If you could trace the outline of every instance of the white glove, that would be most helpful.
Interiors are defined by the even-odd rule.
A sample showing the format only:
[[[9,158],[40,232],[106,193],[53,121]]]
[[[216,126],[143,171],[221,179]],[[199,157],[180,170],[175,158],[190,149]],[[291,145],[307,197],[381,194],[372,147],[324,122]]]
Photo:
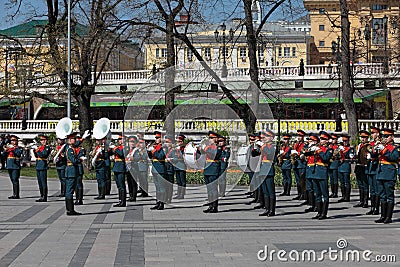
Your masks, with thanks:
[[[258,141],[255,143],[259,146],[263,146],[263,142],[262,141]]]
[[[152,146],[147,150],[150,152],[152,152],[154,149],[154,147]]]
[[[345,150],[344,146],[340,146],[337,148],[341,151],[344,151]]]
[[[353,159],[354,158],[354,154],[352,153],[350,153],[349,156],[350,159]]]
[[[9,145],[8,143],[7,148],[14,148],[14,145],[10,144]]]
[[[113,144],[109,145],[110,150],[111,149],[114,149],[116,146]]]
[[[201,147],[201,149],[205,150],[203,149],[205,149],[207,145],[206,144],[202,144]]]
[[[280,153],[281,156],[284,152],[284,150],[280,150],[279,154]]]
[[[90,133],[89,130],[86,130],[82,136],[82,139],[86,139],[89,135],[90,137]]]
[[[369,160],[372,158],[370,153],[369,152],[366,156],[366,159]]]
[[[319,147],[315,146],[311,147],[310,151],[314,152],[315,151],[319,150]]]
[[[305,159],[305,155],[303,154],[301,154],[300,157],[300,159]]]
[[[31,146],[31,148],[35,150],[39,147],[37,145],[35,145]]]
[[[342,137],[339,137],[337,142],[340,143],[344,142],[343,141]]]
[[[379,150],[383,150],[384,148],[385,147],[381,144],[380,144],[376,146],[376,149]]]
[[[82,156],[79,158],[83,161],[87,159],[87,157],[83,156]]]
[[[295,154],[298,155],[299,154],[297,150],[291,150],[291,154]]]
[[[102,151],[103,147],[99,147],[98,149],[97,147],[96,153],[100,153]]]

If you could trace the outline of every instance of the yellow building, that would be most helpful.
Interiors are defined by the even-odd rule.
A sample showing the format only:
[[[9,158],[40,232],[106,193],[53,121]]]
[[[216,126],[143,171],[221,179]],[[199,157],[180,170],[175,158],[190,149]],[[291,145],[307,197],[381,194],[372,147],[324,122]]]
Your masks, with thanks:
[[[365,63],[378,62],[385,63],[398,62],[399,48],[399,34],[398,25],[400,13],[399,8],[400,4],[400,0],[375,1],[365,0],[353,0],[348,2],[350,26],[350,46],[352,61]],[[310,13],[311,29],[311,34],[314,38],[316,47],[319,53],[319,63],[336,62],[336,56],[332,48],[339,43],[341,34],[340,27],[340,9],[339,0],[304,0],[304,4],[306,8]]]
[[[269,23],[263,28],[268,30],[262,31],[259,37],[257,52],[258,64],[260,68],[265,68],[271,66],[298,66],[301,58],[305,63],[312,64],[310,54],[313,54],[312,44],[314,43],[308,32],[293,31],[279,25],[279,23]],[[247,45],[245,28],[237,30],[233,32],[226,26],[224,32],[222,24],[219,26],[210,26],[210,30],[202,31],[194,29],[189,35],[189,38],[196,49],[202,56],[205,61],[214,69],[221,69],[225,61],[228,70],[242,68],[249,68],[248,46]],[[164,35],[152,37],[145,46],[145,69],[152,69],[155,64],[156,69],[161,69],[165,67],[167,54],[166,44]],[[193,52],[182,43],[176,40],[176,60],[178,68],[183,69],[196,69],[201,67]],[[236,19],[231,22],[230,26],[233,28],[241,21]]]

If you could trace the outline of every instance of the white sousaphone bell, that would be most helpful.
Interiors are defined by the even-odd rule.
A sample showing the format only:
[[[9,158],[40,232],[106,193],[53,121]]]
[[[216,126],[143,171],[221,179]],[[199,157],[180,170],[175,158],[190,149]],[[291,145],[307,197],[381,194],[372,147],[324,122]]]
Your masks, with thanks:
[[[110,120],[107,118],[102,118],[98,120],[93,129],[93,135],[92,133],[93,138],[98,139],[103,139],[104,137],[111,138],[110,124]]]
[[[63,117],[58,123],[56,127],[56,134],[57,138],[61,139],[65,139],[68,135],[72,133],[73,129],[73,127],[72,120],[68,117]]]

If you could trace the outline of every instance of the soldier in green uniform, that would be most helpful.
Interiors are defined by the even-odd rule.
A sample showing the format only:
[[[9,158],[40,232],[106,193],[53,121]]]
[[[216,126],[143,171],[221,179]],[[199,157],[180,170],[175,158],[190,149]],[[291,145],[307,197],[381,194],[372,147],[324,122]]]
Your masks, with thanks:
[[[75,144],[73,148],[78,159],[79,160],[77,166],[78,167],[76,183],[76,192],[75,190],[76,198],[75,205],[83,205],[83,194],[84,190],[83,185],[83,176],[84,174],[83,161],[87,159],[86,156],[86,150],[82,145],[83,139],[87,138],[85,137],[86,132],[80,139],[77,133]]]
[[[229,147],[227,147],[226,142],[226,138],[222,136],[221,135],[218,139],[218,145],[221,149],[222,150],[221,155],[220,169],[219,170],[218,179],[219,197],[221,197],[225,196],[226,188],[226,171],[228,167],[228,164],[231,152]]]
[[[283,143],[280,147],[280,149],[278,157],[278,163],[280,166],[282,172],[283,182],[284,191],[279,195],[281,196],[290,196],[290,194],[292,183],[292,177],[291,170],[292,172],[291,153],[292,149],[290,145],[290,138],[291,138],[290,134],[284,134],[283,137]]]
[[[331,142],[329,146],[333,151],[333,155],[328,166],[328,174],[330,181],[331,193],[332,194],[328,196],[331,198],[337,198],[338,196],[339,181],[338,174],[338,169],[340,156],[338,148],[339,147],[337,142],[339,137],[337,134],[333,133],[331,135]]]
[[[147,152],[146,149],[146,144],[144,139],[139,139],[137,150],[135,150],[134,155],[134,160],[137,164],[138,168],[138,178],[140,186],[142,189],[141,197],[147,197],[148,195],[148,169],[149,165]]]
[[[34,154],[36,158],[36,171],[39,188],[40,194],[40,198],[35,201],[37,202],[47,202],[48,191],[47,182],[48,158],[51,152],[51,150],[47,143],[48,138],[44,135],[39,135],[40,144],[37,148],[33,146],[34,150]]]
[[[383,223],[388,224],[392,222],[392,218],[395,202],[395,196],[394,194],[396,178],[397,178],[397,166],[400,155],[399,151],[399,147],[394,144],[394,130],[390,129],[383,129],[383,140],[382,144],[377,145],[376,148],[379,154],[379,163],[377,171],[377,178],[378,189],[380,197],[381,203],[381,217],[374,222],[379,223]]]
[[[179,134],[176,139],[177,143],[177,147],[174,150],[172,154],[172,161],[174,166],[177,184],[178,188],[176,196],[173,198],[178,199],[184,199],[184,197],[186,193],[186,165],[184,159],[184,153],[185,145],[184,141],[186,137],[182,134]]]
[[[118,144],[115,146],[110,146],[111,152],[114,156],[114,165],[112,171],[113,169],[114,175],[114,179],[116,183],[118,189],[119,197],[119,203],[115,204],[114,207],[126,207],[126,193],[125,176],[126,168],[124,148],[124,139],[122,135],[119,135],[118,140]]]
[[[307,194],[305,183],[305,178],[306,162],[304,154],[304,152],[307,146],[305,142],[304,143],[304,138],[307,134],[301,129],[297,130],[297,140],[294,145],[293,150],[297,152],[291,154],[294,159],[293,170],[296,181],[297,187],[297,196],[292,200],[306,200],[308,199]]]
[[[333,149],[328,147],[328,140],[330,139],[330,135],[324,131],[320,131],[320,143],[314,147],[313,152],[314,150],[314,170],[311,175],[311,179],[313,184],[315,200],[318,214],[315,216],[311,219],[317,219],[322,220],[327,218],[327,214],[329,205],[328,175],[328,164],[333,154]]]
[[[338,168],[340,184],[342,193],[342,197],[337,202],[350,202],[351,190],[350,178],[351,168],[351,164],[354,160],[355,152],[354,148],[350,146],[349,141],[350,136],[343,134],[341,138],[344,144],[339,146],[340,160]]]
[[[104,144],[104,172],[105,176],[104,177],[105,191],[105,195],[110,195],[111,193],[111,161],[110,157],[112,153],[112,149],[108,146],[110,145],[110,140],[105,139],[103,140]]]
[[[306,173],[306,184],[308,195],[308,203],[310,206],[309,208],[305,209],[305,213],[310,212],[317,211],[316,206],[314,190],[315,190],[312,180],[315,170],[315,163],[316,159],[314,153],[315,152],[319,142],[320,141],[318,135],[314,134],[310,134],[308,141],[308,145],[304,153],[307,159],[306,162],[307,162]]]
[[[128,186],[129,196],[129,197],[128,201],[133,202],[137,201],[136,200],[138,189],[137,178],[138,180],[138,166],[137,162],[134,161],[134,157],[135,151],[139,150],[138,149],[136,145],[137,145],[137,140],[136,136],[129,136],[128,139],[128,146],[125,151],[126,157],[125,155],[126,169],[126,178]]]
[[[76,140],[76,135],[77,134],[73,133],[67,136],[68,145],[65,150],[65,157],[67,161],[67,165],[65,170],[66,184],[66,192],[65,196],[66,210],[68,216],[81,215],[81,213],[75,211],[74,208],[73,196],[76,185],[78,173],[78,164],[80,160],[77,156],[74,148]]]
[[[57,147],[56,145],[57,152],[56,156],[53,161],[54,161],[56,168],[57,173],[60,183],[61,188],[59,197],[65,197],[65,192],[66,188],[65,181],[65,176],[66,160],[64,156],[63,155],[65,154],[64,151],[66,145],[64,139],[57,138],[57,143]]]
[[[22,148],[18,146],[18,137],[14,135],[10,135],[10,144],[6,145],[3,155],[6,159],[6,168],[8,171],[10,179],[12,183],[13,189],[13,194],[7,198],[12,199],[19,199],[20,197],[19,182],[21,166],[20,161],[22,153]]]
[[[380,201],[376,177],[376,175],[379,162],[379,153],[373,149],[377,144],[381,143],[380,136],[380,129],[376,127],[372,126],[370,129],[372,139],[369,144],[372,149],[368,155],[367,153],[367,158],[368,162],[366,170],[366,175],[367,175],[371,201],[371,209],[365,214],[370,215],[379,215]]]
[[[166,199],[166,203],[171,203],[173,194],[174,177],[175,167],[173,163],[173,153],[175,149],[173,146],[173,141],[171,137],[169,136],[165,136],[164,139],[163,149],[164,149],[166,155],[166,159],[165,166],[166,170],[164,184],[165,182]]]
[[[369,143],[368,141],[370,134],[368,131],[362,130],[358,133],[362,142],[356,146],[356,155],[355,159],[356,159],[355,173],[359,191],[360,199],[359,203],[356,204],[352,207],[359,207],[368,208],[368,199],[369,195],[368,184],[368,179],[366,173],[366,168],[368,163],[367,154],[369,153],[368,148]]]
[[[105,168],[104,153],[105,155],[104,146],[104,142],[101,138],[96,140],[96,145],[95,149],[91,152],[92,158],[92,165],[95,169],[95,174],[98,185],[98,196],[94,198],[96,199],[105,199],[106,188],[105,187]]]

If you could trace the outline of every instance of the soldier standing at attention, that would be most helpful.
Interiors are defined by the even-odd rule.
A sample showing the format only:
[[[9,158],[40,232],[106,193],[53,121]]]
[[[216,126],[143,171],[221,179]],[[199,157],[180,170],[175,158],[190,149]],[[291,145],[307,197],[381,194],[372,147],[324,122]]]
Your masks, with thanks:
[[[138,178],[141,189],[141,193],[140,197],[148,197],[148,165],[149,165],[148,161],[148,157],[146,149],[146,144],[144,139],[139,139],[138,145],[137,148],[138,148],[134,153],[134,160],[137,164],[138,168]]]
[[[47,202],[48,191],[47,182],[47,177],[48,163],[47,159],[51,152],[50,148],[47,144],[47,136],[43,135],[39,135],[40,145],[39,147],[31,147],[34,148],[34,154],[36,158],[36,171],[37,177],[40,193],[40,198],[35,201],[37,202]]]
[[[124,137],[120,134],[116,142],[118,142],[116,146],[110,146],[111,152],[114,156],[115,157],[114,161],[114,165],[112,170],[114,173],[114,179],[116,183],[118,189],[119,197],[119,203],[115,204],[114,207],[126,207],[126,191],[125,176],[126,168],[124,150]]]
[[[305,177],[306,163],[304,153],[304,151],[307,147],[304,141],[304,138],[306,134],[303,130],[297,130],[297,140],[294,145],[293,148],[297,153],[296,155],[293,155],[294,159],[293,170],[296,181],[297,189],[297,196],[292,200],[301,200],[308,199],[305,184]]]
[[[110,195],[111,193],[111,161],[110,157],[112,153],[112,149],[109,147],[110,143],[110,141],[106,139],[103,140],[104,148],[104,172],[105,176],[104,180],[105,188],[105,195]]]
[[[370,142],[371,152],[367,156],[368,164],[367,162],[366,174],[368,179],[368,183],[370,192],[371,202],[371,209],[365,215],[379,215],[380,199],[377,184],[376,175],[379,162],[379,153],[373,149],[379,143],[381,143],[380,136],[380,129],[376,127],[371,127],[371,133],[372,141]]]
[[[349,138],[350,138],[348,135],[344,134],[343,136],[342,134],[343,145],[339,146],[340,156],[340,160],[338,168],[340,184],[341,184],[342,196],[343,197],[337,201],[339,202],[350,202],[351,188],[350,180],[351,166],[351,162],[353,161],[355,154],[354,148],[350,146],[349,142]]]
[[[82,137],[81,139],[77,133],[76,138],[76,139],[74,147],[75,153],[78,159],[78,163],[77,166],[78,168],[76,182],[76,187],[75,192],[76,198],[75,205],[83,205],[83,194],[84,190],[83,185],[83,176],[84,174],[83,161],[87,159],[86,156],[86,151],[84,147],[82,147],[82,143],[85,138],[87,137],[86,132]]]
[[[308,140],[309,143],[307,148],[304,154],[307,158],[306,179],[306,185],[308,193],[308,200],[310,207],[306,209],[305,210],[306,214],[308,212],[318,211],[316,209],[315,197],[314,192],[315,189],[313,185],[312,179],[315,172],[315,168],[316,158],[314,154],[315,151],[318,150],[319,137],[315,134],[310,134],[310,136]]]
[[[379,163],[377,171],[377,178],[378,189],[381,201],[381,217],[374,222],[379,223],[383,223],[388,224],[392,222],[392,216],[394,208],[395,200],[394,192],[397,175],[397,165],[400,155],[399,151],[399,147],[394,144],[394,130],[390,129],[383,129],[383,137],[384,139],[382,144],[377,145],[376,149],[379,154]]]
[[[230,153],[230,148],[226,146],[226,138],[222,136],[221,135],[218,139],[218,145],[221,149],[222,150],[221,155],[221,159],[219,172],[218,177],[219,197],[221,197],[225,196],[226,188],[226,172],[231,152]]]
[[[328,168],[328,174],[330,181],[331,192],[333,192],[328,196],[331,198],[337,198],[338,196],[338,190],[339,186],[338,181],[338,170],[340,155],[338,148],[339,147],[337,142],[338,140],[338,135],[332,132],[331,137],[331,142],[329,146],[333,151],[333,155],[330,161]]]
[[[173,156],[175,148],[173,146],[173,139],[169,136],[165,136],[164,138],[164,142],[163,149],[165,150],[166,158],[165,166],[166,168],[165,180],[163,182],[165,183],[166,199],[166,203],[171,203],[173,194],[174,177],[175,167],[173,164]]]
[[[174,151],[173,156],[173,162],[175,169],[176,179],[178,187],[177,194],[174,198],[177,199],[184,199],[184,197],[186,193],[186,165],[184,159],[184,153],[185,145],[184,141],[186,137],[185,135],[181,134],[179,135],[178,135],[176,139],[177,143],[177,146]]]
[[[152,172],[153,179],[156,189],[156,201],[157,201],[156,205],[149,209],[154,210],[163,210],[166,202],[165,178],[166,174],[166,168],[165,163],[166,155],[163,148],[161,140],[161,132],[157,131],[154,132],[155,138],[155,143],[147,150],[148,156],[152,162],[152,168],[151,172]]]
[[[137,150],[138,150],[137,145],[137,140],[136,136],[131,136],[129,137],[128,138],[128,146],[126,152],[125,150],[126,155],[125,159],[126,165],[126,178],[128,186],[129,196],[130,196],[128,200],[128,201],[133,202],[137,201],[136,200],[138,188],[137,180],[139,175],[138,173],[137,164],[134,160],[134,155]]]
[[[209,131],[208,136],[209,140],[209,144],[203,148],[199,147],[197,148],[200,153],[205,155],[206,159],[206,163],[204,169],[204,180],[206,184],[208,197],[209,208],[203,211],[205,213],[218,213],[218,186],[217,182],[218,174],[220,166],[221,154],[222,150],[217,145],[218,134],[212,131]]]
[[[361,143],[356,147],[356,160],[355,173],[359,191],[360,197],[360,202],[352,207],[359,207],[368,208],[368,196],[369,192],[368,187],[368,179],[366,173],[366,168],[368,163],[367,159],[368,149],[369,142],[368,141],[370,134],[368,131],[361,130],[359,133],[361,139]]]
[[[269,216],[267,217],[275,216],[276,200],[275,186],[274,179],[275,174],[276,150],[276,146],[272,143],[275,136],[275,133],[270,130],[268,130],[260,134],[262,141],[257,141],[257,147],[253,147],[252,154],[254,156],[261,155],[261,164],[259,173],[257,179],[263,180],[261,187],[261,193],[264,194],[264,201],[263,206],[265,207],[265,211],[258,216]]]
[[[76,212],[74,209],[73,197],[74,191],[76,187],[76,183],[78,174],[78,164],[80,160],[77,156],[74,148],[76,141],[76,135],[77,134],[73,133],[67,136],[68,144],[65,150],[65,157],[67,161],[67,164],[65,172],[66,182],[66,190],[65,199],[67,214],[68,216],[81,215],[81,213]]]
[[[66,188],[65,181],[65,176],[66,160],[64,156],[65,155],[64,150],[66,145],[64,139],[57,138],[57,145],[56,147],[58,156],[54,159],[58,177],[60,182],[61,188],[60,195],[57,196],[60,197],[65,197],[65,192]]]
[[[315,201],[318,214],[311,219],[317,219],[322,220],[327,218],[327,214],[329,205],[329,200],[328,177],[328,164],[333,154],[333,150],[328,145],[328,140],[330,139],[330,135],[324,131],[320,131],[320,141],[319,145],[314,147],[314,170],[311,177],[315,194]]]
[[[6,145],[5,149],[2,156],[6,159],[6,168],[8,171],[10,179],[12,183],[13,189],[13,195],[8,197],[10,199],[18,199],[20,198],[19,189],[19,184],[20,172],[21,168],[20,159],[22,154],[22,150],[23,149],[18,146],[18,137],[14,135],[10,135],[10,144]]]
[[[100,199],[105,199],[105,189],[106,191],[105,184],[105,168],[104,153],[105,155],[104,148],[104,143],[102,139],[97,139],[96,142],[96,146],[94,150],[92,152],[92,165],[95,169],[95,174],[98,185],[98,196],[93,199],[95,199],[99,200]]]
[[[282,196],[290,196],[290,194],[292,183],[292,176],[291,171],[292,167],[291,158],[291,152],[292,148],[290,146],[290,140],[291,136],[288,134],[284,134],[283,137],[283,144],[280,148],[279,156],[278,157],[280,162],[283,180],[283,185],[284,191],[279,195]]]

